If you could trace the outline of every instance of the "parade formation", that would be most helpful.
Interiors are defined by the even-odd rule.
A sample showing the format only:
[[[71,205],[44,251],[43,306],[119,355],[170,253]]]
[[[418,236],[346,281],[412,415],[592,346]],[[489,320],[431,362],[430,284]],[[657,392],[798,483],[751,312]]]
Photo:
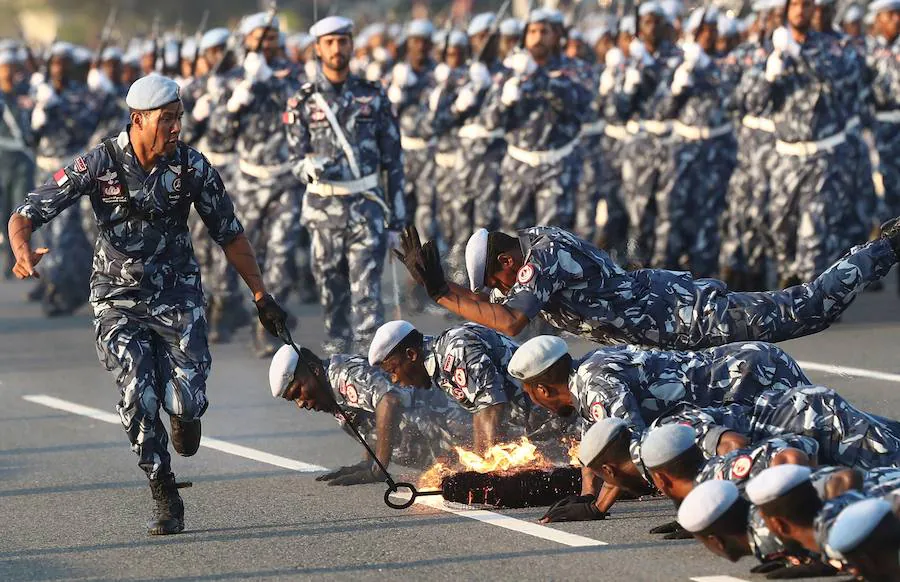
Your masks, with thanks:
[[[178,534],[189,524],[169,449],[190,458],[201,445],[212,344],[230,343],[242,327],[250,327],[252,355],[266,361],[271,396],[334,418],[362,447],[363,459],[316,478],[336,486],[387,482],[396,493],[393,466],[418,470],[423,488],[435,474],[465,486],[464,461],[525,448],[547,468],[577,465],[581,491],[553,499],[541,522],[605,520],[623,499],[658,495],[673,500],[672,520],[653,529],[669,538],[696,539],[718,557],[757,559],[752,571],[779,578],[851,574],[866,580],[900,580],[900,422],[853,405],[834,386],[817,385],[779,342],[827,331],[865,289],[878,290],[900,255],[900,0],[838,6],[835,0],[759,0],[739,12],[707,2],[688,10],[677,1],[643,0],[632,5],[569,10],[530,6],[522,21],[510,17],[510,3],[439,27],[425,19],[360,26],[338,14],[318,19],[307,32],[288,33],[275,9],[244,16],[233,29],[201,25],[193,39],[159,35],[118,48],[109,42],[112,14],[98,46],[90,49],[59,41],[39,50],[15,40],[0,41],[0,210],[10,218],[1,254],[5,276],[34,281],[26,296],[49,318],[65,317],[90,304],[98,359],[118,386],[117,412],[155,503],[148,534]],[[320,303],[325,341],[319,347],[294,343],[298,321],[284,305]],[[441,316],[446,328],[431,336],[399,314]],[[529,497],[523,475],[517,494],[495,490],[498,507]],[[393,287],[394,320],[386,322],[383,283]],[[571,354],[575,339],[595,344],[583,358]],[[533,500],[549,494],[535,485]]]

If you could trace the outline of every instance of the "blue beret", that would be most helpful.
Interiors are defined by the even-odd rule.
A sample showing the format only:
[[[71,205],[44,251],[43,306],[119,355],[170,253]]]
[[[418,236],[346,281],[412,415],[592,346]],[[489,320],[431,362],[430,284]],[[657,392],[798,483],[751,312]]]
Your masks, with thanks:
[[[318,21],[310,28],[309,33],[313,38],[318,39],[330,35],[351,35],[353,28],[353,22],[347,18],[339,16],[329,16]]]
[[[422,37],[430,39],[434,32],[434,28],[431,22],[426,19],[417,19],[410,22],[407,27],[407,37]]]
[[[241,23],[240,29],[240,33],[245,36],[249,34],[256,29],[268,27],[274,30],[278,30],[280,26],[278,17],[271,15],[267,12],[259,12],[245,17]]]
[[[863,11],[858,5],[854,4],[848,7],[841,20],[842,23],[849,23],[858,22],[862,20],[863,16]]]
[[[307,48],[314,40],[312,36],[306,33],[296,33],[291,35],[287,39],[287,46],[294,47],[303,50]]]
[[[883,499],[868,499],[851,504],[839,513],[832,526],[828,537],[827,544],[831,549],[842,554],[853,551],[869,537],[872,532],[891,511],[891,504]]]
[[[507,371],[510,376],[523,381],[527,381],[540,375],[553,365],[569,352],[568,344],[559,336],[544,335],[532,338],[521,345],[508,362]]]
[[[622,17],[619,27],[620,32],[626,33],[632,35],[636,35],[636,26],[635,19],[633,15],[630,15]]]
[[[74,46],[71,54],[73,61],[77,64],[83,65],[88,63],[92,61],[93,56],[93,52],[89,49],[85,47],[81,46]]]
[[[662,7],[658,2],[654,1],[641,3],[638,12],[638,16],[644,16],[650,14],[654,14],[660,16],[665,16],[665,12]]]
[[[677,522],[688,531],[693,533],[702,531],[712,525],[733,506],[740,496],[737,486],[733,482],[725,480],[711,480],[700,484],[691,491],[679,507],[677,515]]]
[[[507,18],[501,22],[499,29],[502,36],[514,37],[522,35],[522,22],[514,18]]]
[[[114,60],[121,61],[123,57],[123,53],[121,49],[117,47],[106,47],[101,54],[101,61],[112,61]]]
[[[754,505],[763,505],[779,499],[795,488],[804,483],[810,481],[811,471],[808,467],[790,464],[785,464],[768,468],[757,475],[748,482],[745,491],[748,498]]]
[[[616,418],[605,418],[594,423],[584,434],[580,442],[578,453],[578,457],[581,463],[586,466],[590,465],[597,457],[601,455],[611,442],[621,433],[628,428],[628,423],[622,419]]]
[[[448,44],[448,46],[460,47],[464,47],[468,46],[468,38],[465,33],[460,31],[454,30],[450,34]]]
[[[155,110],[174,102],[180,100],[180,87],[174,80],[155,73],[152,73],[135,81],[130,88],[126,97],[126,103],[129,108],[136,110]]]
[[[869,5],[869,11],[873,14],[875,14],[886,11],[893,11],[900,10],[900,0],[876,0]]]
[[[74,46],[70,43],[61,41],[53,44],[50,50],[50,56],[58,56],[62,57],[71,58],[73,52]]]
[[[493,25],[496,20],[495,14],[491,12],[484,12],[473,17],[467,29],[467,33],[469,36],[473,36],[488,30]]]
[[[696,31],[701,25],[700,21],[702,17],[704,23],[709,24],[718,24],[719,12],[714,6],[707,9],[701,7],[695,9],[691,14],[685,26],[685,31],[690,32]]]
[[[186,60],[193,59],[197,51],[196,41],[192,38],[186,38],[182,44],[180,54],[181,58]]]
[[[403,320],[394,320],[386,323],[379,327],[373,336],[368,353],[368,360],[370,365],[375,366],[380,365],[384,360],[405,337],[417,329],[410,323]]]
[[[677,424],[669,424],[650,430],[646,437],[641,445],[641,460],[649,470],[663,465],[674,459],[695,445],[696,434],[694,430],[688,426]]]
[[[2,50],[0,53],[0,65],[8,65],[17,64],[19,61],[18,56],[16,51],[10,50]]]
[[[208,30],[202,37],[200,43],[200,50],[205,51],[211,48],[225,45],[230,37],[230,31],[226,28],[221,27]]]

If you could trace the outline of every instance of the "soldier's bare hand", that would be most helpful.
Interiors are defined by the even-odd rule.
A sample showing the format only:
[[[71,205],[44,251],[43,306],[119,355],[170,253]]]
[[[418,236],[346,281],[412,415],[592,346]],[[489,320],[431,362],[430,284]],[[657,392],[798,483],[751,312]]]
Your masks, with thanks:
[[[48,248],[42,247],[32,251],[28,251],[17,257],[16,263],[13,268],[13,273],[18,279],[39,278],[39,273],[34,269],[46,253],[50,252]]]

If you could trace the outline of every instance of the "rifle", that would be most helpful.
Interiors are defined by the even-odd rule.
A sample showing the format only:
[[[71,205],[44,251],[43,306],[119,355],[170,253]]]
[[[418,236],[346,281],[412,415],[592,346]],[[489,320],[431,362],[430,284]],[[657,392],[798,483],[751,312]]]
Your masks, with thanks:
[[[200,53],[200,45],[204,30],[206,27],[209,15],[209,9],[203,11],[203,14],[199,26],[194,36],[195,40],[195,50],[192,61],[191,70],[191,76],[194,77],[196,76],[197,65]]]
[[[255,49],[251,52],[260,52],[265,38],[271,29],[276,16],[277,6],[277,2],[273,0],[272,1],[268,10],[268,20],[266,25],[256,44]]]
[[[452,8],[449,8],[450,11],[447,16],[443,30],[443,45],[441,51],[441,55],[440,62],[445,62],[449,45],[450,36],[453,30],[453,23]]]
[[[487,39],[477,54],[474,58],[474,61],[479,61],[483,62],[483,57],[486,50],[492,43],[496,44],[499,38],[499,25],[510,5],[510,0],[504,0],[504,2],[499,9],[493,22],[489,30],[489,34]]]
[[[156,71],[157,69],[159,46],[160,15],[157,13],[154,17],[151,29],[152,55],[153,55],[151,70]]]
[[[111,38],[116,20],[117,12],[118,8],[114,5],[109,12],[100,36],[100,41],[97,49],[95,53],[91,68],[95,68],[99,66],[102,59],[102,54],[108,45]]]

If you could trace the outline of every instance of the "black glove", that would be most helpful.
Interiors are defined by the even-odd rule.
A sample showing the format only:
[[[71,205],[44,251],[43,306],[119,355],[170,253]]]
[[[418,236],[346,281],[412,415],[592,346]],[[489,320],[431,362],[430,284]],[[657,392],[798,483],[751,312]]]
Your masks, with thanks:
[[[395,256],[403,263],[410,275],[417,284],[424,286],[424,282],[422,278],[423,263],[422,250],[422,245],[417,231],[414,226],[408,226],[402,232],[400,238],[400,245],[399,249],[391,249]]]
[[[777,559],[778,560],[765,561],[751,568],[749,572],[756,574],[763,574],[783,568],[788,564],[785,560]]]
[[[651,529],[648,533],[655,534],[665,534],[662,538],[668,540],[687,539],[692,539],[693,535],[682,527],[677,521],[671,521]]]
[[[276,337],[283,339],[286,337],[287,323],[288,315],[278,304],[270,294],[266,294],[255,302],[258,312],[258,317],[260,322],[267,332]]]
[[[777,569],[770,571],[766,574],[766,579],[789,579],[810,578],[832,576],[840,574],[838,570],[827,564],[817,560],[813,560],[797,565],[787,564]]]
[[[426,242],[422,248],[423,264],[423,283],[428,294],[432,300],[437,301],[449,293],[449,287],[445,278],[438,249],[434,240]]]
[[[387,479],[385,475],[375,463],[368,463],[366,467],[347,473],[328,482],[328,486],[345,486],[361,484],[376,483],[384,482]]]
[[[575,503],[593,502],[596,501],[596,495],[570,495],[559,500],[550,506],[545,514],[542,516],[541,520],[547,519],[551,513],[558,508]]]
[[[601,512],[596,506],[594,496],[572,496],[576,499],[566,498],[557,503],[554,507],[549,510],[540,521],[544,523],[551,522],[576,521],[603,520],[608,516],[608,512]],[[589,498],[593,498],[587,501],[575,501],[579,498]]]
[[[371,468],[372,463],[368,459],[354,465],[346,466],[340,468],[334,471],[316,477],[315,481],[330,481],[348,474],[354,473],[367,468]]]

